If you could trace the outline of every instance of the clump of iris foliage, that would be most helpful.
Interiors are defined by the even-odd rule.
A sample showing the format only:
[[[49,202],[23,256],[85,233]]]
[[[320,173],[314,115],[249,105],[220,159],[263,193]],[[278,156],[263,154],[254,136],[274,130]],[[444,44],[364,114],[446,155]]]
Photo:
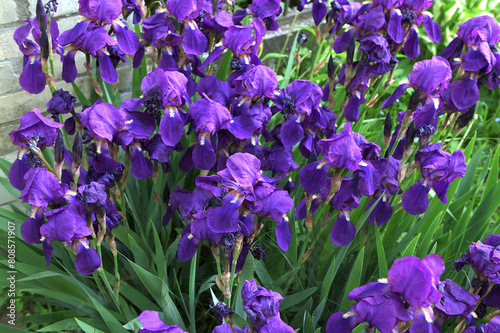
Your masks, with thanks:
[[[79,0],[80,20],[68,31],[60,31],[54,18],[58,1],[38,1],[34,18],[16,30],[13,36],[25,60],[19,83],[28,93],[53,92],[44,110],[27,108],[11,138],[20,151],[14,163],[1,160],[0,167],[9,178],[0,181],[22,204],[0,209],[3,237],[7,232],[7,221],[17,222],[16,264],[16,306],[18,327],[45,332],[80,330],[87,332],[396,332],[500,332],[500,228],[497,222],[500,197],[498,132],[500,68],[498,12],[482,12],[494,3],[394,0],[363,3],[340,0],[300,2],[293,23],[301,11],[310,11],[315,26],[288,33],[289,54],[266,53],[265,35],[278,29],[284,5],[276,0],[255,0],[247,4],[206,0]],[[55,62],[62,61],[62,79],[72,85],[76,96],[55,86]],[[92,91],[87,96],[75,82],[80,70],[91,79]],[[124,100],[118,90],[118,81],[131,87],[132,97]],[[129,68],[134,74],[119,79],[117,68]],[[7,259],[2,259],[1,271],[10,271]]]

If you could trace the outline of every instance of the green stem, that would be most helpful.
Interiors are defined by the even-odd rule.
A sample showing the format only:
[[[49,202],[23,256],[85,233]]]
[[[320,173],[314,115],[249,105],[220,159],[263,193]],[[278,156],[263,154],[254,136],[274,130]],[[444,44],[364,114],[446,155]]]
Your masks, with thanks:
[[[293,29],[291,28],[289,31],[286,38],[285,43],[282,49],[281,54],[285,54],[285,51],[288,44],[289,39]],[[291,24],[291,27],[293,27],[294,26],[300,12],[297,11]],[[279,58],[278,61],[276,68],[276,71],[278,71],[281,61],[282,58]]]

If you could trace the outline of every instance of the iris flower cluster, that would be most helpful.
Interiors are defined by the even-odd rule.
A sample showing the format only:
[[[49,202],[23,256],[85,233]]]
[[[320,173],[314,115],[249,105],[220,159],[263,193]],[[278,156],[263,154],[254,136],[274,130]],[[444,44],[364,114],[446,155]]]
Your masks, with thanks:
[[[219,302],[211,308],[214,313],[218,318],[219,325],[214,328],[212,333],[234,333],[232,332],[245,333],[253,332],[260,333],[271,333],[276,332],[291,333],[296,332],[280,318],[279,307],[279,303],[283,298],[279,293],[269,290],[257,285],[256,280],[245,280],[241,293],[243,301],[243,308],[248,317],[249,326],[241,328],[234,324],[231,319],[232,315],[232,310],[226,306],[223,302]],[[181,333],[185,332],[176,325],[166,325],[159,317],[158,312],[146,310],[139,315],[138,319],[142,326],[138,333],[151,333],[155,332],[170,333]]]
[[[353,305],[346,313],[340,312],[334,313],[329,319],[326,327],[327,333],[350,333],[359,323],[366,323],[365,331],[373,332],[375,328],[383,333],[387,333],[404,330],[410,332],[441,332],[444,323],[458,317],[457,330],[469,333],[476,332],[496,332],[500,327],[500,316],[494,316],[486,323],[478,325],[475,323],[484,317],[487,307],[500,308],[498,300],[500,268],[500,235],[490,235],[483,243],[479,241],[470,245],[470,250],[454,263],[457,271],[470,264],[479,279],[473,283],[469,291],[449,279],[441,281],[440,276],[445,270],[444,263],[441,257],[435,254],[428,255],[422,259],[410,256],[397,259],[388,271],[388,277],[354,289],[349,294],[347,298],[354,301]]]
[[[198,174],[188,190],[167,183],[164,198],[167,210],[162,222],[167,225],[175,214],[184,222],[177,253],[181,262],[191,260],[202,242],[210,244],[218,265],[223,257],[224,271],[218,278],[219,287],[228,293],[231,273],[240,271],[249,252],[259,260],[266,255],[257,238],[267,221],[275,229],[276,241],[282,251],[287,251],[292,238],[288,215],[292,213],[311,230],[315,224],[313,215],[320,205],[327,205],[333,221],[330,240],[341,247],[353,241],[357,231],[349,216],[366,196],[370,223],[387,224],[400,197],[404,209],[411,214],[423,214],[429,206],[428,194],[432,189],[443,203],[450,183],[466,173],[465,155],[459,150],[448,153],[441,143],[428,143],[438,126],[438,117],[447,113],[470,113],[482,84],[496,90],[500,74],[497,47],[500,31],[498,23],[490,16],[479,16],[461,25],[455,40],[438,56],[417,62],[407,78],[382,105],[382,109],[392,106],[409,88],[413,91],[406,111],[399,112],[395,131],[388,111],[382,148],[353,130],[365,99],[363,94],[379,76],[393,70],[401,49],[411,60],[419,56],[417,26],[422,25],[433,42],[441,40],[440,28],[426,11],[433,1],[374,1],[363,5],[359,2],[333,1],[329,12],[324,1],[313,2],[313,15],[317,25],[326,17],[328,32],[334,36],[333,49],[336,53],[347,52],[346,62],[337,74],[332,59],[328,67],[329,83],[323,87],[306,80],[295,80],[285,87],[279,86],[277,74],[258,59],[266,31],[276,30],[281,9],[279,0],[254,0],[248,8],[235,11],[232,1],[168,0],[165,5],[156,2],[149,13],[135,0],[78,0],[81,19],[73,28],[59,34],[55,20],[43,10],[37,11],[37,18],[17,29],[14,37],[26,59],[20,83],[30,93],[40,93],[48,82],[54,94],[46,107],[54,120],[45,117],[39,109],[26,113],[20,120],[20,129],[10,133],[13,144],[19,147],[19,155],[8,175],[13,186],[22,191],[21,200],[32,206],[30,217],[23,225],[23,235],[29,243],[42,243],[49,263],[54,240],[62,242],[76,254],[76,267],[81,274],[89,274],[100,268],[100,245],[107,233],[118,225],[123,215],[115,207],[129,174],[138,179],[157,178],[160,168],[166,173],[175,168],[187,173],[197,169]],[[151,58],[152,70],[141,80],[141,97],[125,100],[118,106],[99,100],[77,112],[73,95],[56,87],[46,63],[54,52],[61,55],[64,81],[73,82],[78,75],[74,57],[78,51],[86,55],[85,65],[98,95],[102,96],[97,76],[110,85],[118,83],[117,64],[130,58],[136,68]],[[348,92],[340,110],[347,123],[337,125],[337,115],[326,105],[338,85]],[[230,54],[229,74],[225,81],[213,74],[218,59]],[[416,310],[411,316],[426,314],[435,297],[427,295],[410,305]],[[293,197],[303,198],[291,176],[295,169],[305,196],[294,209]],[[403,183],[418,168],[422,177],[414,184]],[[44,149],[54,149],[55,164],[45,159]],[[76,135],[70,152],[64,139],[65,135]],[[171,154],[181,154],[178,166],[171,166]],[[131,14],[138,34],[128,27],[126,19]],[[430,259],[413,263],[422,272]],[[382,298],[390,291],[377,287]],[[412,149],[415,137],[419,139],[418,150]],[[125,153],[123,163],[118,159],[120,149]],[[404,293],[392,285],[390,293]]]

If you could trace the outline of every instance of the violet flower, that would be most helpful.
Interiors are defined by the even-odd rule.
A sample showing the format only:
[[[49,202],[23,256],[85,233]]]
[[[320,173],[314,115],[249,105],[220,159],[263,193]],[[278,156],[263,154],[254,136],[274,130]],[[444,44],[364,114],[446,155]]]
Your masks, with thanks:
[[[500,284],[500,235],[490,235],[485,239],[484,244],[480,241],[472,243],[469,248],[469,252],[462,255],[462,257],[455,261],[455,269],[459,271],[466,265],[472,266],[481,283],[487,281],[491,283]]]
[[[205,35],[200,30],[195,20],[199,15],[199,11],[203,10],[203,2],[198,2],[195,0],[171,0],[167,2],[166,7],[170,14],[174,16],[180,24],[183,24],[183,49],[187,54],[200,55],[206,51],[208,47],[208,41]]]
[[[63,127],[63,125],[53,121],[43,116],[38,108],[34,108],[33,112],[28,112],[21,116],[19,130],[11,131],[9,135],[12,141],[13,145],[19,146],[26,149],[32,146],[37,147],[41,150],[48,146],[53,146],[55,142],[59,128]]]
[[[457,150],[450,154],[439,149],[442,143],[434,143],[418,151],[415,157],[415,161],[419,164],[422,173],[422,177],[417,183],[412,185],[404,194],[402,200],[403,208],[409,213],[413,215],[419,215],[426,211],[429,204],[429,200],[427,194],[432,186],[438,197],[443,203],[447,203],[446,193],[450,184],[457,178],[465,175],[467,165],[465,161],[465,156],[461,150]]]
[[[193,151],[193,160],[194,166],[200,169],[207,170],[211,169],[215,165],[216,159],[216,155],[211,140],[212,136],[218,132],[222,128],[227,128],[228,123],[231,119],[231,115],[228,109],[217,102],[208,98],[205,98],[196,100],[189,108],[189,117],[192,118],[198,142]]]
[[[183,330],[177,325],[167,325],[161,320],[160,320],[158,312],[149,310],[145,310],[137,318],[143,327],[139,329],[138,333],[188,333]]]
[[[279,303],[283,298],[280,294],[257,285],[255,280],[245,281],[242,289],[243,307],[244,310],[248,316],[249,323],[253,326],[257,332],[294,332],[294,330],[280,319],[279,312]]]
[[[186,118],[186,116],[181,107],[184,103],[184,97],[187,92],[187,80],[185,76],[178,72],[165,71],[161,69],[155,69],[144,78],[141,84],[141,89],[144,94],[144,104],[146,111],[158,121],[159,119],[159,132],[164,143],[168,146],[175,147],[185,133],[183,126]]]
[[[44,43],[48,43],[48,40],[44,41],[41,38],[41,31],[36,17],[31,20],[22,20],[27,23],[27,25],[19,27],[14,32],[14,39],[24,56],[23,65],[23,71],[19,78],[19,83],[23,89],[32,94],[36,94],[40,93],[44,90],[46,82],[46,76],[42,67],[42,58],[41,49],[49,45],[41,45]],[[58,43],[59,33],[57,22],[52,19],[50,26],[51,45],[53,50],[62,55],[62,50]],[[28,39],[30,32],[34,40],[35,41]]]
[[[281,91],[279,95],[275,96],[273,100],[276,104],[276,108],[282,111],[286,120],[281,126],[281,140],[284,146],[288,148],[293,146],[304,139],[304,130],[301,125],[307,115],[310,115],[313,109],[319,108],[322,95],[321,88],[314,83],[304,80],[296,80],[288,85],[286,89]]]
[[[452,77],[452,74],[449,63],[443,58],[439,56],[433,56],[431,60],[424,60],[416,63],[413,68],[411,75],[408,75],[408,80],[402,83],[394,92],[390,97],[383,102],[381,107],[384,109],[391,105],[404,94],[407,88],[411,87],[416,90],[420,88],[421,90],[419,101],[424,100],[431,105],[437,110],[439,103],[439,93],[446,90]],[[433,72],[432,76],[428,75]]]
[[[77,71],[74,58],[77,51],[79,50],[98,59],[100,72],[104,81],[111,84],[115,83],[118,79],[118,75],[109,54],[109,48],[118,44],[121,50],[126,54],[135,54],[139,47],[139,40],[137,35],[132,31],[128,29],[125,21],[118,18],[122,11],[122,0],[79,0],[79,12],[85,17],[75,27],[61,34],[60,39],[60,45],[69,45],[66,49],[63,59],[63,78],[67,83],[72,82],[76,79]],[[110,24],[116,36],[116,40],[110,37],[105,26]]]

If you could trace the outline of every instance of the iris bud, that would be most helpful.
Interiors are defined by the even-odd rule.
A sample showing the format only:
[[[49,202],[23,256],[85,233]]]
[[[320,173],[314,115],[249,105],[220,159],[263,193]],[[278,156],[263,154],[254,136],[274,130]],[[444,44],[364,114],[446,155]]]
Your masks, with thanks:
[[[42,0],[38,0],[36,6],[36,15],[38,23],[40,30],[45,30],[47,27],[47,19],[45,9]]]

